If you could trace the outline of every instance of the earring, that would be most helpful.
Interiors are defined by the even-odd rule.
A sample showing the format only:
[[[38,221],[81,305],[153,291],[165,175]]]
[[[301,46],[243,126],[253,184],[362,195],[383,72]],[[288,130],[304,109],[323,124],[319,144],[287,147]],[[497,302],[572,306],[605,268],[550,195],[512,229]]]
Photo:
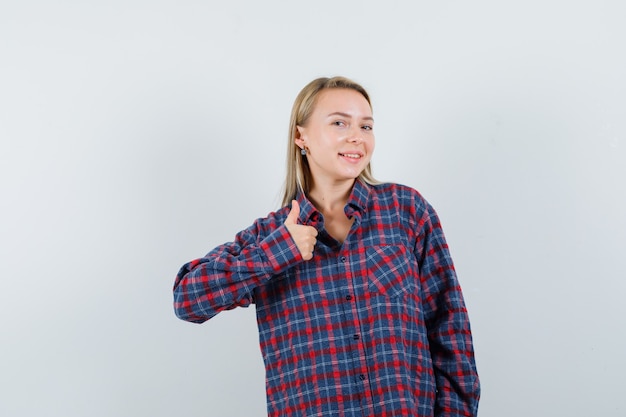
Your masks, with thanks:
[[[306,156],[307,154],[307,153],[306,149],[303,148],[302,147],[300,152],[302,156]]]

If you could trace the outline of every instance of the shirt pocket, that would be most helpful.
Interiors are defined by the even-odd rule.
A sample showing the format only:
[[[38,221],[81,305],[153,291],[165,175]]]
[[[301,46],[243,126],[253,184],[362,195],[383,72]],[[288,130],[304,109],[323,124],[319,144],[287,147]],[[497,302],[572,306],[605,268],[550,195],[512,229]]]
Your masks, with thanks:
[[[418,278],[414,272],[413,261],[413,254],[407,251],[406,247],[399,245],[390,245],[386,246],[376,246],[366,248],[366,262],[369,279],[369,291],[394,298],[409,294],[417,295],[419,289],[417,285]]]

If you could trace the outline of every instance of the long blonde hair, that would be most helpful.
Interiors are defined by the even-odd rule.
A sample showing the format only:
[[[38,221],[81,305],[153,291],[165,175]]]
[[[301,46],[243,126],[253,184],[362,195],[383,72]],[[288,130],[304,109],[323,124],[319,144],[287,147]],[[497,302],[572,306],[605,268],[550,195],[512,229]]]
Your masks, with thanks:
[[[301,155],[301,149],[294,143],[298,133],[297,127],[305,125],[313,111],[319,93],[326,89],[352,89],[362,94],[372,108],[369,95],[363,87],[350,79],[343,77],[337,76],[330,78],[324,77],[313,80],[302,89],[296,98],[293,105],[290,119],[287,149],[287,167],[282,202],[282,206],[288,205],[296,197],[298,190],[308,194],[312,181],[311,174],[307,159]],[[358,177],[368,184],[375,184],[379,182],[373,177],[369,163]]]

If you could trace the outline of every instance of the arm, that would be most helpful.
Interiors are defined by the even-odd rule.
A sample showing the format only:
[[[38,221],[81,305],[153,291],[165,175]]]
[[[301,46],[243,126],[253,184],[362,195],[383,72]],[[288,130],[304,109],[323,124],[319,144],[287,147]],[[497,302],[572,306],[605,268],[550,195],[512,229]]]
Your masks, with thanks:
[[[418,237],[415,251],[420,267],[420,276],[423,293],[424,310],[433,367],[437,385],[435,416],[476,416],[480,394],[480,386],[474,358],[472,339],[469,320],[461,290],[438,217],[433,208],[428,203],[422,219],[423,227]]]
[[[205,257],[189,262],[182,267],[177,275],[174,286],[174,306],[176,315],[186,321],[201,323],[211,318],[221,311],[239,306],[247,306],[254,301],[252,293],[254,289],[270,280],[273,276],[282,272],[302,258],[299,251],[286,226],[269,225],[270,232],[264,238],[259,220],[254,225],[236,235],[234,242],[221,245],[209,252]]]

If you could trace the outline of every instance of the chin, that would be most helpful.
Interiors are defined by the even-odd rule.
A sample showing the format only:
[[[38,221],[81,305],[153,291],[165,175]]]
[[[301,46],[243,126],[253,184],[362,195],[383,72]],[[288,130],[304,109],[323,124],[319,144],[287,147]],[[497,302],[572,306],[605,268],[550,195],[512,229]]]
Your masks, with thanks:
[[[350,172],[345,174],[345,179],[349,179],[354,180],[358,178],[361,174],[364,171],[362,170],[355,172]]]

